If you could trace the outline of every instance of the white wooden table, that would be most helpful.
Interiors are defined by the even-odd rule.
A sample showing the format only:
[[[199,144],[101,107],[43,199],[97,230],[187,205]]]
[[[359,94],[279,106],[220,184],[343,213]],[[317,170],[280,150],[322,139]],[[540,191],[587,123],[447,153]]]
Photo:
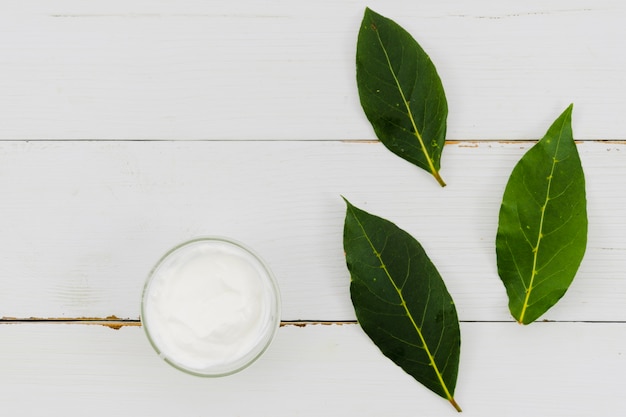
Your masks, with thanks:
[[[420,240],[446,281],[461,318],[462,348],[456,399],[468,416],[616,416],[626,414],[626,274],[626,3],[617,0],[499,1],[291,1],[5,0],[0,5],[0,286],[0,408],[5,416],[347,416],[454,415],[453,409],[386,359],[355,324],[342,246],[343,194],[356,205],[395,222]],[[247,371],[222,379],[204,379],[185,375],[156,358],[138,322],[140,293],[148,271],[167,248],[192,237],[206,234],[230,236],[253,247],[270,264],[282,289],[284,323],[269,351]],[[508,313],[506,295],[496,271],[494,242],[501,195],[513,165],[570,102],[575,102],[573,128],[586,174],[590,230],[586,257],[567,295],[538,322],[523,328]],[[358,103],[354,63],[357,32],[365,5],[399,22],[417,38],[436,63],[449,100],[448,139],[440,172],[449,185],[442,190],[430,176],[391,154],[378,142]]]

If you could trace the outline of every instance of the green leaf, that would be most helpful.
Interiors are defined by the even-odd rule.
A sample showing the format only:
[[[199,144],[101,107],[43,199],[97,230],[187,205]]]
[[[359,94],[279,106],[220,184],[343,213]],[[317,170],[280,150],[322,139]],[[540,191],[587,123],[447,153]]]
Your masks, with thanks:
[[[587,238],[587,218],[584,174],[572,133],[571,122],[572,105],[570,105],[549,129],[545,136],[524,155],[514,168],[505,190],[499,216],[499,225],[496,240],[498,272],[506,288],[511,313],[519,323],[528,324],[540,317],[563,296],[573,280],[585,253]]]
[[[358,209],[346,200],[347,208],[344,229],[344,246],[347,264],[351,277],[350,291],[357,318],[362,328],[385,355],[430,390],[449,400],[457,410],[461,411],[453,397],[458,371],[460,348],[460,332],[456,309],[441,277],[418,241],[391,222]]]
[[[386,147],[397,155],[431,173],[441,185],[446,186],[439,174],[440,159],[445,140],[448,108],[443,86],[431,59],[409,33],[393,21],[378,14],[367,7],[358,36],[356,59],[356,76],[361,105],[377,136]]]

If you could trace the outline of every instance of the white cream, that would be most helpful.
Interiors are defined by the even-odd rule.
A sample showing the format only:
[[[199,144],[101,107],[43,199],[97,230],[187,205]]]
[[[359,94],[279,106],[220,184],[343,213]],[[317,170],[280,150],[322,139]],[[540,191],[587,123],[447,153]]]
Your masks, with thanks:
[[[170,363],[193,373],[219,375],[235,372],[260,355],[267,346],[272,338],[279,321],[278,291],[270,273],[261,261],[241,246],[222,239],[200,239],[181,246],[164,257],[154,270],[145,289],[142,312],[142,322],[156,350]]]

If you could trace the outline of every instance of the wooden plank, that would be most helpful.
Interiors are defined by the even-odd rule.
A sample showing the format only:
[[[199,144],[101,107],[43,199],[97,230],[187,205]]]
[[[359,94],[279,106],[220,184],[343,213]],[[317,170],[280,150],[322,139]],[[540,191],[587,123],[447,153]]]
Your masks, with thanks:
[[[626,109],[626,55],[620,54],[626,38],[626,4],[614,0],[502,1],[497,4],[487,0],[464,2],[445,0],[426,4],[399,0],[338,2],[327,0],[306,3],[284,0],[235,2],[184,0],[173,3],[144,0],[49,1],[43,0],[9,0],[0,4],[0,113],[3,117],[0,139],[332,139],[372,139],[374,135],[360,108],[354,75],[354,59],[358,27],[366,5],[394,19],[408,29],[430,53],[442,77],[450,104],[449,139],[535,139],[570,102],[576,102],[575,130],[579,139],[626,139],[626,128],[619,122]]]
[[[262,254],[275,272],[283,294],[283,320],[353,320],[354,316],[348,293],[348,275],[343,257],[342,231],[345,206],[340,195],[366,210],[392,220],[420,240],[442,274],[456,302],[462,320],[510,320],[504,289],[496,273],[494,242],[501,196],[509,173],[530,143],[465,142],[448,145],[444,151],[442,175],[449,185],[442,189],[429,175],[393,155],[378,143],[284,141],[272,142],[4,142],[0,143],[0,188],[3,192],[0,250],[0,317],[29,318],[116,317],[138,319],[142,284],[150,268],[165,251],[180,242],[198,235],[224,235],[243,241]],[[587,177],[590,229],[587,253],[579,273],[568,293],[544,318],[554,320],[625,321],[626,224],[623,213],[625,205],[626,145],[619,143],[586,142],[578,145]]]
[[[239,374],[219,379],[204,379],[183,374],[158,359],[138,326],[115,331],[101,326],[45,324],[0,325],[0,399],[5,415],[48,415],[62,409],[66,415],[87,415],[91,416],[132,415],[169,416],[173,415],[268,416],[276,417],[287,416],[354,415],[363,416],[402,415],[448,416],[455,412],[447,402],[428,391],[383,356],[356,325],[330,326],[282,327],[271,347],[259,361]],[[624,347],[626,324],[538,323],[525,327],[512,323],[463,323],[461,327],[463,339],[460,373],[455,396],[467,416],[560,416],[623,415],[626,411],[621,395],[623,386],[620,382],[626,369]]]

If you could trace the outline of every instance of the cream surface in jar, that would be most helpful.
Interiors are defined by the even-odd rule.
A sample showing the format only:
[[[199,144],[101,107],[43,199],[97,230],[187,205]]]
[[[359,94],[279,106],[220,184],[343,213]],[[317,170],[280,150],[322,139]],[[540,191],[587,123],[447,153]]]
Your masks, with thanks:
[[[225,238],[210,237],[196,239],[182,244],[169,251],[156,265],[147,280],[142,299],[142,324],[152,345],[162,358],[175,367],[190,373],[203,376],[221,376],[231,374],[245,368],[262,354],[271,342],[280,322],[280,303],[277,285],[269,269],[259,257],[241,244]]]

